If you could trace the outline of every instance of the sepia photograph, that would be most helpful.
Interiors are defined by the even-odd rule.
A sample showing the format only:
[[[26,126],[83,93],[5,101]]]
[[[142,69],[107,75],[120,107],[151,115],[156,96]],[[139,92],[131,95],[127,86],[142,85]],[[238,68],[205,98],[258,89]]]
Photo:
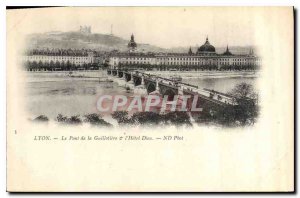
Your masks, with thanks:
[[[35,122],[57,122],[65,124],[80,124],[84,122],[99,126],[121,126],[125,125],[142,126],[169,126],[216,125],[220,127],[228,127],[247,126],[255,124],[259,114],[259,95],[256,82],[260,75],[262,58],[259,54],[259,43],[255,43],[253,30],[249,27],[238,32],[239,38],[229,33],[235,31],[236,27],[223,23],[217,28],[221,31],[215,31],[208,28],[204,31],[202,26],[207,26],[207,20],[198,22],[198,26],[191,26],[182,29],[179,24],[168,31],[187,36],[176,38],[181,40],[174,42],[172,37],[162,40],[163,34],[153,33],[148,29],[139,30],[137,25],[130,29],[131,23],[135,23],[133,16],[130,21],[126,21],[126,29],[119,25],[120,19],[113,19],[110,24],[106,22],[99,28],[99,24],[89,25],[84,24],[70,27],[67,31],[47,28],[46,32],[41,32],[41,28],[27,35],[25,39],[26,44],[20,55],[26,81],[25,89],[26,93],[26,106],[29,114],[28,118]],[[194,9],[190,11],[170,8],[170,11],[192,16]],[[160,28],[155,24],[151,24],[153,30]]]

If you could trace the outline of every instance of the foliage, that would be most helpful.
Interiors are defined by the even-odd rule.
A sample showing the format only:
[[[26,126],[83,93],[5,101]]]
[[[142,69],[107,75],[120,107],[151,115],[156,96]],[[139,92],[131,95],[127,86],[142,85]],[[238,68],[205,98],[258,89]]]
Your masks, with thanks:
[[[28,61],[24,62],[24,68],[28,71],[52,71],[57,70],[68,71],[72,71],[81,69],[90,70],[99,70],[100,66],[98,65],[89,63],[89,64],[84,63],[83,65],[80,65],[72,63],[70,61],[64,62],[65,61],[60,62],[58,61],[55,62],[51,60],[49,63],[40,61],[38,63],[35,61]]]
[[[102,118],[100,115],[93,113],[95,114],[88,114],[83,117],[85,117],[84,122],[87,122],[93,125],[102,126],[109,127],[113,126],[111,124],[107,122],[103,119]]]
[[[49,121],[48,117],[44,115],[41,115],[37,117],[32,121],[43,122],[48,122]]]
[[[235,86],[229,93],[233,98],[232,102],[236,104],[236,105],[217,106],[210,103],[203,104],[203,111],[199,115],[195,121],[202,123],[203,122],[211,122],[220,124],[223,126],[240,126],[253,125],[256,121],[259,112],[259,108],[257,104],[257,94],[255,93],[252,85],[244,83],[240,83]]]
[[[131,118],[135,124],[139,125],[156,126],[160,124],[162,120],[160,114],[153,112],[138,112],[134,114],[133,115]]]
[[[112,114],[112,118],[116,119],[120,126],[121,125],[134,125],[138,126],[138,125],[151,127],[166,126],[170,125],[181,126],[192,126],[192,125],[189,114],[186,112],[170,112],[166,114],[161,114],[154,112],[138,112],[134,113],[130,118],[127,111],[117,111]]]
[[[170,112],[164,115],[162,115],[163,120],[165,125],[171,124],[169,125],[174,125],[178,127],[181,126],[187,126],[191,127],[192,125],[190,117],[190,115],[186,112],[174,111],[176,112]]]
[[[134,124],[134,120],[130,118],[129,119],[128,112],[124,111],[116,111],[112,114],[112,118],[117,120],[117,121],[119,125],[127,125],[125,124],[129,125],[128,124],[130,125]]]
[[[69,117],[64,116],[61,114],[59,114],[56,119],[56,121],[58,121],[60,123],[68,124],[77,125],[82,123],[82,121],[79,116],[80,115],[77,115]]]

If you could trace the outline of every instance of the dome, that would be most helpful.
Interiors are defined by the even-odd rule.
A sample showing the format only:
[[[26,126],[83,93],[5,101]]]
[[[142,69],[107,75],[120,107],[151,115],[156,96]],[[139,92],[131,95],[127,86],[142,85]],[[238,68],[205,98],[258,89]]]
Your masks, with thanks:
[[[208,38],[206,38],[206,42],[200,47],[198,49],[198,53],[207,53],[205,52],[211,53],[215,53],[215,47],[210,44],[208,40]]]

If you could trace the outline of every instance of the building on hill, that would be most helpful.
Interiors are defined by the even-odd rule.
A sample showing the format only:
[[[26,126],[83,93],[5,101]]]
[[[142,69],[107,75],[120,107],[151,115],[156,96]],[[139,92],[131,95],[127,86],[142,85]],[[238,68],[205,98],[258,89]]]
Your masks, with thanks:
[[[91,34],[91,26],[80,26],[80,30],[78,30],[82,33],[87,34]]]

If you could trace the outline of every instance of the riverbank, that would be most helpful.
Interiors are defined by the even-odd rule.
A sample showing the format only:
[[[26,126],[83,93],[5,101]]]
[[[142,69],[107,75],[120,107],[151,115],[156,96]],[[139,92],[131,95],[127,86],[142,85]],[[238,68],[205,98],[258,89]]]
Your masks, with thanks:
[[[145,73],[161,76],[166,78],[171,76],[176,75],[181,76],[181,77],[186,79],[193,78],[221,78],[244,77],[259,77],[260,73],[259,71],[145,71]]]
[[[224,78],[229,77],[227,78],[238,77],[259,77],[261,72],[257,71],[144,71],[144,73],[161,76],[166,78],[175,75],[179,75],[183,78]],[[65,77],[69,76],[78,77],[84,78],[84,77],[88,78],[93,77],[98,78],[107,77],[107,75],[106,70],[87,70],[83,71],[46,71],[28,72],[26,73],[33,74],[40,74],[41,77],[46,76],[61,77]]]

